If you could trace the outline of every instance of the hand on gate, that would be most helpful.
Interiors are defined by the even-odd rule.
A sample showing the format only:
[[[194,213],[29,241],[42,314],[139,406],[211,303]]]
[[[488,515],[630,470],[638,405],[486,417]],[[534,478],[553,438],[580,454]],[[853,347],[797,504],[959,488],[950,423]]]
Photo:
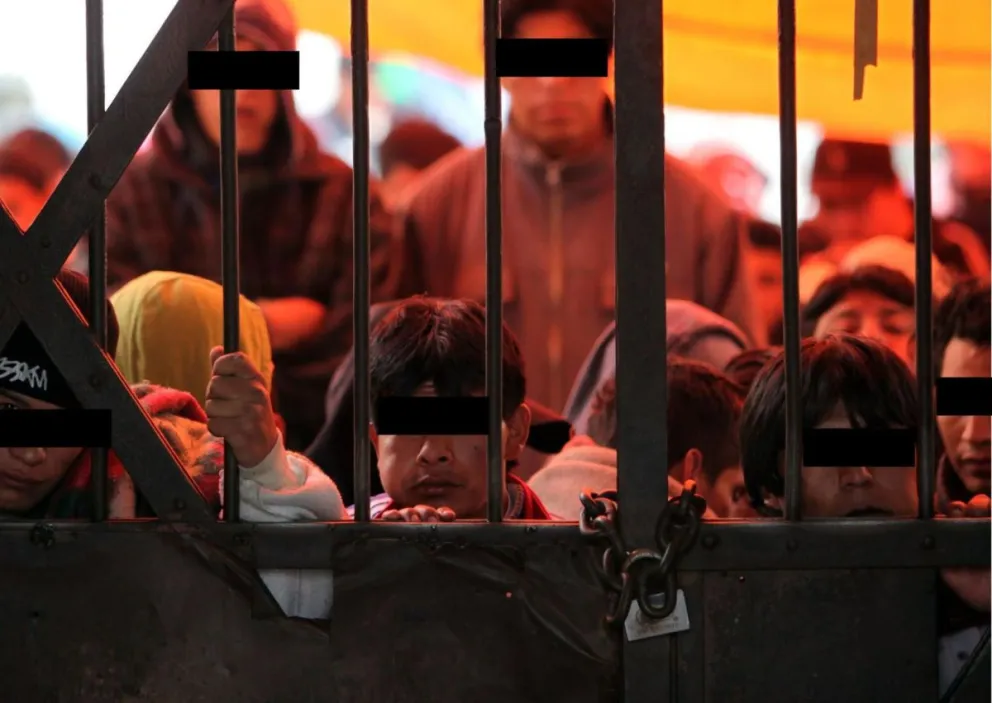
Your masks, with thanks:
[[[208,429],[213,435],[225,439],[230,445],[241,467],[252,468],[260,464],[272,450],[278,440],[278,432],[269,394],[262,376],[245,354],[239,353],[224,355],[222,347],[215,347],[210,353],[213,374],[207,389],[205,410],[208,418]]]
[[[420,505],[410,508],[387,510],[379,518],[385,521],[408,522],[436,523],[441,522],[451,522],[455,520],[456,516],[453,510],[447,507],[436,508],[425,505]]]
[[[990,570],[987,566],[977,568],[960,568],[942,569],[941,575],[947,585],[967,604],[973,608],[982,612],[990,612]],[[985,495],[977,495],[966,504],[962,502],[952,502],[948,507],[948,517],[961,518],[975,518],[988,517],[992,514],[990,498]]]

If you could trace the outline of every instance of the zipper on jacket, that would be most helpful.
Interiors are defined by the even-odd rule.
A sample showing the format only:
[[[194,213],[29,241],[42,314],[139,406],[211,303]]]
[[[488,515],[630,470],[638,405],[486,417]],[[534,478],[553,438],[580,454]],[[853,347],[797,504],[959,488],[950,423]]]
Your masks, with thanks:
[[[561,164],[553,163],[546,168],[546,183],[549,189],[549,248],[548,271],[548,294],[550,306],[547,352],[548,356],[549,404],[556,411],[560,410],[565,402],[562,373],[563,345],[562,312],[561,308],[565,290],[565,264],[563,223],[564,211],[564,196],[561,178]]]

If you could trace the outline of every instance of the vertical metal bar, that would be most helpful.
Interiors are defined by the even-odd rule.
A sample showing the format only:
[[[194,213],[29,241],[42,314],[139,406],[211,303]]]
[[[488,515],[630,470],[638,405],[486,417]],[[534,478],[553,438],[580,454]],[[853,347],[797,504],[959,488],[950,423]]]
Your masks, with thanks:
[[[239,204],[238,179],[238,160],[236,126],[236,90],[222,90],[220,94],[221,121],[220,142],[222,260],[223,304],[223,330],[224,350],[226,354],[235,353],[240,350]],[[226,522],[238,522],[240,518],[239,469],[237,460],[230,446],[225,443],[224,516]],[[234,3],[222,21],[218,33],[218,50],[223,51],[236,51]]]
[[[935,414],[933,401],[935,369],[933,364],[932,309],[932,217],[931,170],[930,0],[913,0],[914,151],[914,217],[916,268],[915,293],[917,347],[917,381],[920,406],[919,449],[917,465],[917,484],[920,519],[932,518],[934,514],[935,450]]]
[[[667,472],[658,470],[667,456],[667,365],[657,361],[667,358],[665,196],[665,144],[664,137],[662,0],[641,0],[637,2],[618,1],[614,5],[616,112],[615,160],[616,166],[615,200],[618,429],[618,472],[619,508],[622,534],[632,549],[654,544],[654,526],[667,497]],[[675,699],[677,676],[671,661],[677,650],[672,636],[623,642],[625,703],[644,703]]]
[[[786,407],[785,472],[784,491],[786,520],[797,520],[801,518],[802,407],[801,380],[798,255],[796,84],[796,0],[778,0],[779,61],[779,100],[781,187],[781,208],[783,287],[783,312],[786,382]]]
[[[486,387],[489,417],[487,451],[487,480],[488,488],[487,519],[491,522],[501,522],[503,515],[504,466],[501,443],[503,406],[502,399],[502,229],[501,206],[501,137],[502,123],[501,88],[496,63],[496,46],[500,33],[500,0],[485,0],[484,9],[485,76],[484,81],[485,115],[486,193],[486,361]]]
[[[92,132],[104,115],[106,106],[105,91],[103,0],[86,0],[86,51],[88,132]],[[83,312],[88,314],[90,331],[101,348],[107,350],[107,328],[106,209],[104,204],[94,226],[88,233],[88,246],[90,309]],[[103,521],[107,519],[108,452],[105,448],[90,449],[92,462],[90,481],[93,521]]]
[[[370,397],[369,352],[370,275],[369,198],[370,144],[368,110],[369,98],[369,39],[368,0],[351,0],[351,31],[353,110],[353,168],[354,172],[353,201],[353,246],[354,306],[353,315],[355,379],[354,410],[354,486],[355,520],[367,522],[370,518],[370,493],[371,451],[369,440]]]

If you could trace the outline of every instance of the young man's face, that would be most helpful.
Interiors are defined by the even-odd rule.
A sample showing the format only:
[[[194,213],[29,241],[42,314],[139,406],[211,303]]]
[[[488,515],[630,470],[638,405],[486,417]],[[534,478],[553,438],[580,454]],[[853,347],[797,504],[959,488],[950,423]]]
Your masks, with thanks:
[[[604,103],[606,99],[605,79],[599,78],[524,77],[504,79],[503,84],[511,97],[511,116],[517,128],[549,155],[556,158],[572,155],[578,144],[586,145],[602,126]],[[515,38],[526,39],[593,38],[583,24],[570,11],[533,12],[518,23]]]
[[[9,212],[16,224],[24,231],[28,229],[42,209],[47,200],[48,193],[34,187],[22,179],[8,176],[0,176],[0,201]]]
[[[372,428],[369,432],[376,451],[380,475],[384,489],[400,508],[420,505],[451,508],[459,519],[480,519],[485,517],[487,501],[487,436],[426,436],[380,435]],[[522,404],[502,426],[503,461],[517,460],[525,445],[530,425],[530,409]],[[437,393],[428,384],[418,391],[418,396],[433,396]]]
[[[971,493],[990,494],[990,465],[992,461],[992,445],[989,416],[973,417],[937,417],[938,424],[948,457],[955,471]],[[992,368],[992,354],[989,346],[980,346],[962,339],[952,339],[945,350],[940,377],[988,377]]]
[[[802,508],[804,516],[825,518],[878,516],[899,517],[915,517],[918,507],[915,467],[802,467]],[[843,406],[838,405],[831,414],[817,428],[850,428],[852,425]],[[781,509],[781,499],[776,499],[771,504]]]
[[[717,516],[723,518],[744,518],[757,516],[757,512],[751,507],[749,498],[745,485],[743,471],[739,465],[727,467],[718,472],[715,480],[711,480],[704,466],[705,457],[699,449],[694,448],[689,450],[684,459],[676,465],[669,467],[669,472],[672,477],[682,483],[689,479],[696,481],[699,495],[705,499],[708,507]]]
[[[62,479],[83,450],[79,448],[0,448],[0,511],[17,514],[29,511],[46,497]],[[26,410],[47,410],[58,409],[54,405],[4,390],[0,390],[0,422],[4,421],[2,412],[14,412]]]
[[[894,352],[909,365],[911,363],[910,341],[915,328],[915,317],[913,309],[902,305],[876,293],[865,291],[852,291],[821,316],[816,325],[813,337],[822,338],[830,334],[853,334],[877,340]]]
[[[278,114],[280,97],[277,91],[265,90],[239,90],[236,94],[236,119],[237,145],[239,154],[248,155],[256,154],[262,151],[268,143],[273,124]],[[216,145],[220,145],[220,91],[210,90],[190,91],[200,125],[208,138]],[[254,43],[243,39],[237,39],[237,51],[253,51],[259,49]],[[216,43],[209,48],[216,49]]]

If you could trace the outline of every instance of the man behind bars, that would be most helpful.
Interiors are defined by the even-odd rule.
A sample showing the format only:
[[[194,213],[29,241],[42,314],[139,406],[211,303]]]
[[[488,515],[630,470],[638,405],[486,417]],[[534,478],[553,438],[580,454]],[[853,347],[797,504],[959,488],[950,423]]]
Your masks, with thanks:
[[[386,493],[371,498],[371,518],[391,521],[432,522],[486,518],[487,496],[487,434],[452,434],[445,428],[438,428],[438,434],[390,434],[381,421],[382,401],[395,398],[484,396],[486,387],[486,310],[473,301],[413,297],[401,303],[387,313],[373,329],[369,354],[372,422],[369,433],[377,455],[379,472]],[[506,463],[517,461],[526,444],[532,419],[530,407],[524,402],[526,393],[524,362],[514,334],[503,324],[503,458]],[[503,492],[504,516],[509,519],[547,520],[551,517],[535,493],[513,473],[504,473]]]
[[[893,351],[874,340],[846,335],[804,340],[801,348],[802,428],[913,428],[919,425],[919,405],[914,377],[908,366]],[[760,371],[745,402],[740,423],[741,461],[748,493],[754,507],[766,516],[783,514],[786,382],[783,352]],[[809,517],[912,517],[917,514],[918,504],[915,467],[803,467],[801,471],[802,514]],[[990,589],[989,568],[954,568],[943,570],[938,611],[940,615],[938,658],[941,690],[946,689],[989,623]],[[955,517],[989,517],[990,496],[978,494],[967,503],[949,503],[945,513]]]
[[[521,341],[530,367],[533,398],[559,412],[588,350],[614,316],[615,284],[614,206],[615,188],[613,113],[604,78],[506,78],[503,83],[511,98],[509,125],[503,137],[502,198],[504,259],[503,288],[506,319]],[[745,221],[685,164],[666,155],[668,263],[668,293],[672,297],[695,301],[738,324],[758,344],[763,342],[743,264]],[[404,233],[422,246],[425,286],[431,295],[485,298],[485,154],[481,149],[460,150],[440,161],[425,176],[399,219]],[[613,2],[609,0],[504,0],[501,5],[503,38],[601,38],[613,43]]]
[[[987,378],[992,370],[992,298],[989,281],[973,279],[957,284],[934,313],[934,358],[936,377],[941,378]],[[939,416],[937,420],[944,452],[938,467],[938,505],[945,509],[953,502],[968,502],[975,496],[990,493],[990,475],[992,467],[992,422],[988,416]]]
[[[269,328],[276,368],[275,393],[287,426],[287,446],[302,449],[313,439],[323,420],[323,396],[337,362],[350,346],[352,302],[352,171],[345,163],[319,150],[314,136],[297,115],[291,91],[237,91],[237,139],[239,163],[242,292],[261,307]],[[219,172],[220,110],[219,91],[190,91],[184,85],[151,135],[150,149],[137,155],[108,200],[108,279],[114,288],[149,270],[171,270],[221,281],[220,179]],[[283,0],[239,0],[235,9],[239,50],[296,50],[296,20]],[[377,196],[371,197],[371,286],[373,300],[392,298],[393,265],[400,263],[390,250],[389,225]]]

